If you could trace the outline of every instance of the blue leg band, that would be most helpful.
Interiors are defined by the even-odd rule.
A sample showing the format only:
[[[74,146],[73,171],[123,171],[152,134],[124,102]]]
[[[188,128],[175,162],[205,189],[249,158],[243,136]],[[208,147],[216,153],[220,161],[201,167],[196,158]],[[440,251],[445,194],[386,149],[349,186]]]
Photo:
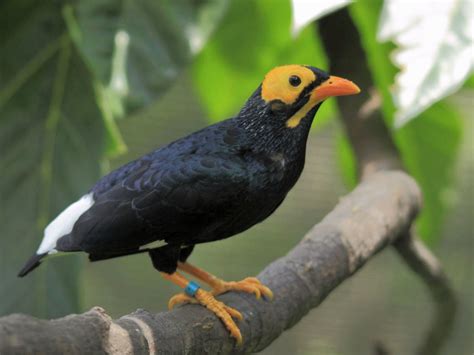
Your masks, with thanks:
[[[185,293],[191,297],[194,297],[196,293],[200,287],[201,286],[197,283],[193,281],[190,281],[187,285],[184,290]]]

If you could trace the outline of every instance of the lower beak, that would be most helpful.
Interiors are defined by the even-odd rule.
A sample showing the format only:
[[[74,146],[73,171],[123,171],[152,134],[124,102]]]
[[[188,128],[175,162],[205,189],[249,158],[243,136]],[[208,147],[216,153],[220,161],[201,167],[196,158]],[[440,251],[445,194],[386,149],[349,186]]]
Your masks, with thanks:
[[[346,79],[340,77],[334,76],[330,76],[328,79],[314,89],[311,94],[311,100],[314,102],[320,102],[327,98],[331,97],[340,96],[351,95],[361,93],[359,87],[352,82]]]

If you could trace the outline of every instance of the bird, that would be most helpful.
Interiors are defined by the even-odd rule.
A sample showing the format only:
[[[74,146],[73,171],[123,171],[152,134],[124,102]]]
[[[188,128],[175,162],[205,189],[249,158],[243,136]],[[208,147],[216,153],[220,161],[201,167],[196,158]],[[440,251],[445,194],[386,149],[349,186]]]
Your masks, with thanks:
[[[242,344],[242,335],[235,321],[243,319],[240,312],[216,299],[217,295],[231,291],[251,292],[258,298],[273,299],[273,292],[254,277],[248,277],[240,281],[227,282],[188,262],[188,258],[197,244],[212,242],[237,235],[269,217],[281,204],[300,176],[304,167],[308,135],[315,115],[324,100],[330,97],[357,94],[361,90],[353,82],[327,73],[313,66],[292,64],[279,66],[270,70],[240,110],[238,114],[172,142],[122,166],[101,178],[88,192],[58,215],[44,230],[43,238],[36,253],[27,261],[17,276],[23,277],[37,267],[44,259],[57,253],[86,252],[91,262],[140,253],[148,253],[154,268],[184,291],[172,297],[169,302],[170,308],[182,303],[197,303],[204,306],[218,317],[238,344]],[[208,292],[197,282],[189,280],[184,274],[188,274],[211,287]]]

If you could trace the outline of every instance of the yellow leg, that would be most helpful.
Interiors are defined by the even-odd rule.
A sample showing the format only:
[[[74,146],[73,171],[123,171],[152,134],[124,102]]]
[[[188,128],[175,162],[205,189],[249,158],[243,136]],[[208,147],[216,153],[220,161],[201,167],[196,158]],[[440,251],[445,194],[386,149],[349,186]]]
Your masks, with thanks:
[[[243,318],[240,312],[234,309],[215,299],[214,295],[206,290],[198,289],[193,298],[183,293],[176,295],[169,300],[169,308],[172,309],[177,303],[199,303],[207,308],[219,317],[225,326],[229,331],[231,336],[234,337],[239,345],[242,343],[242,337],[239,329],[232,318],[233,317],[242,320]],[[189,280],[177,272],[172,274],[162,273],[163,277],[184,289],[189,284]]]
[[[192,275],[211,286],[212,290],[211,293],[215,296],[232,290],[256,294],[255,295],[258,300],[262,294],[269,299],[273,299],[273,293],[269,288],[265,286],[255,277],[248,277],[243,280],[236,282],[226,282],[203,270],[186,262],[179,262],[177,268],[191,275]]]

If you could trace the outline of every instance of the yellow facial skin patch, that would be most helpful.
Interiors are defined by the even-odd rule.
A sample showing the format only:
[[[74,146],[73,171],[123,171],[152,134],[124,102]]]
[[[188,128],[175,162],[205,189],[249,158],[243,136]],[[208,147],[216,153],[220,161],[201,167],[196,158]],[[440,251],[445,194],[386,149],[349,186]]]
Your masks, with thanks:
[[[298,126],[301,121],[307,114],[317,103],[315,104],[310,101],[312,100],[310,100],[299,110],[289,119],[287,120],[286,125],[289,128],[294,128]]]
[[[279,100],[288,105],[294,104],[300,94],[304,89],[306,87],[316,80],[316,76],[313,71],[303,66],[297,65],[289,65],[273,68],[265,77],[262,84],[261,98],[267,103],[275,100]],[[289,78],[292,76],[297,76],[301,79],[301,83],[297,87],[290,85]]]
[[[291,105],[295,104],[303,90],[309,86],[317,80],[316,74],[310,69],[304,66],[298,65],[287,65],[274,68],[266,75],[262,84],[261,97],[267,103],[276,103],[280,102],[286,105]],[[311,91],[307,103],[300,108],[297,112],[286,121],[287,128],[293,128],[297,127],[310,110],[328,97],[357,94],[361,91],[355,84],[348,80],[335,76],[331,76]],[[294,86],[290,82],[290,77],[296,76],[299,81]]]

